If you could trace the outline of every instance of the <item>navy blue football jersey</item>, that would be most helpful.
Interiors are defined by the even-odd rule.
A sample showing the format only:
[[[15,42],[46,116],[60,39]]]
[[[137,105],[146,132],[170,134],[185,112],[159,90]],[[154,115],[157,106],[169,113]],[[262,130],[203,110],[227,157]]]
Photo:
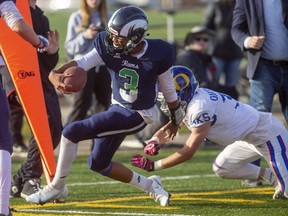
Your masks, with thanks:
[[[16,0],[0,0],[0,4],[6,1],[13,1],[15,4]]]
[[[147,39],[148,44],[148,48],[143,56],[139,59],[130,55],[119,55],[113,56],[107,52],[104,40],[105,40],[106,32],[101,32],[95,40],[95,48],[103,60],[107,67],[111,76],[112,84],[113,98],[126,107],[136,110],[148,109],[154,106],[157,96],[157,80],[159,75],[165,72],[174,64],[175,58],[175,54],[173,48],[169,43],[159,39]]]

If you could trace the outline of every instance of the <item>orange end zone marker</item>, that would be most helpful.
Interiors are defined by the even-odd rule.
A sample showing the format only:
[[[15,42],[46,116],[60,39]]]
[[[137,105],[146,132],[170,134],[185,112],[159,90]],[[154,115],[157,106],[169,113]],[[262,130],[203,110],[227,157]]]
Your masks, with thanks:
[[[0,49],[9,71],[18,94],[28,122],[38,144],[40,150],[44,173],[46,178],[47,183],[51,182],[55,174],[56,166],[56,162],[54,154],[51,135],[48,120],[40,75],[37,54],[35,48],[15,33],[9,29],[2,19],[0,19]],[[27,23],[32,24],[28,0],[21,0],[16,3],[17,7]]]

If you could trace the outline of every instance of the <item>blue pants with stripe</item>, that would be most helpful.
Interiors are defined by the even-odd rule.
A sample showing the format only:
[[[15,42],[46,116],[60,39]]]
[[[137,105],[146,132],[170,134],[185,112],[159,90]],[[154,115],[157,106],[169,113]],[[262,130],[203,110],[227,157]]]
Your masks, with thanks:
[[[142,130],[147,125],[144,121],[140,114],[134,110],[129,109],[122,107],[118,105],[111,105],[108,110],[100,113],[95,114],[88,118],[81,121],[73,122],[64,128],[63,132],[63,136],[75,143],[85,140],[94,139],[94,145],[92,150],[88,159],[88,165],[91,170],[95,171],[99,171],[106,168],[110,165],[112,158],[118,148],[126,137],[128,135],[134,134]]]

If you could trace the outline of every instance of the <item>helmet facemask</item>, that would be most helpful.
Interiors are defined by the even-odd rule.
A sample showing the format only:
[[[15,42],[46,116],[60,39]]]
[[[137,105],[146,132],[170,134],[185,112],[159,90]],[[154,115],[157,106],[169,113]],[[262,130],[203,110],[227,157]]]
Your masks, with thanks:
[[[141,9],[137,7],[133,6],[128,6],[119,9],[115,12],[109,21],[108,26],[106,30],[107,34],[105,40],[105,45],[107,49],[107,52],[113,55],[117,54],[124,54],[126,55],[137,46],[140,42],[144,40],[148,26],[148,20],[145,12]],[[128,42],[122,47],[115,47],[112,40],[113,36],[127,38]]]

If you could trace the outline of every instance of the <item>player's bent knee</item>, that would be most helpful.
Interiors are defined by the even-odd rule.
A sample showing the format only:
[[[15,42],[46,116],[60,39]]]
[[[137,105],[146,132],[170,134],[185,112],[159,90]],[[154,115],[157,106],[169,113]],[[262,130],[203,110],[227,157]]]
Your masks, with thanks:
[[[78,143],[79,142],[77,134],[78,134],[77,131],[78,129],[79,131],[79,127],[75,126],[77,125],[73,123],[75,122],[73,122],[71,123],[65,127],[64,128],[62,132],[62,135],[68,139],[75,143]]]
[[[90,155],[88,158],[87,164],[88,164],[89,169],[95,172],[97,172],[101,174],[102,174],[103,170],[105,170],[105,169],[110,167],[111,165],[111,168],[108,174],[107,175],[109,174],[112,168],[112,164],[111,161],[107,162],[106,162],[102,160],[99,159],[101,158],[96,158]]]
[[[218,165],[213,164],[213,170],[216,176],[222,178],[226,178],[227,174],[227,170],[223,168],[216,166]]]

